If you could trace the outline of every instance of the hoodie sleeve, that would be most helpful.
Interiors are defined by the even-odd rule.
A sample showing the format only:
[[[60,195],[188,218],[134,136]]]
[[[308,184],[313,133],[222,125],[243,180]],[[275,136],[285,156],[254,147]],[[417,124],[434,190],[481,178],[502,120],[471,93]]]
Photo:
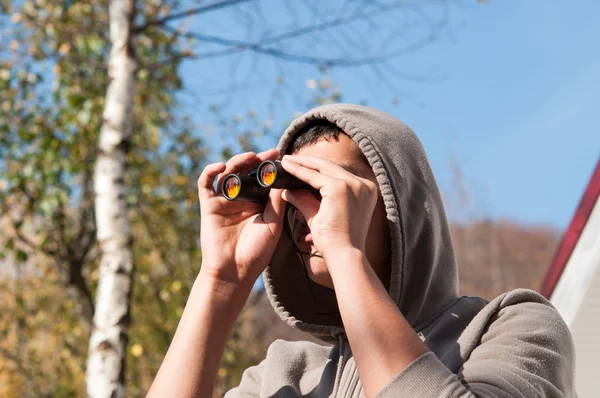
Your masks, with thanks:
[[[239,386],[228,391],[224,396],[226,398],[257,398],[260,396],[262,375],[266,360],[263,360],[260,364],[251,367],[245,370],[242,376]]]
[[[565,323],[557,311],[548,302],[512,302],[509,297],[490,318],[477,346],[471,353],[458,374],[453,373],[431,352],[422,355],[396,376],[377,394],[376,398],[387,398],[403,396],[415,398],[456,398],[460,397],[503,398],[557,397],[576,398],[574,383],[574,347],[571,335]]]

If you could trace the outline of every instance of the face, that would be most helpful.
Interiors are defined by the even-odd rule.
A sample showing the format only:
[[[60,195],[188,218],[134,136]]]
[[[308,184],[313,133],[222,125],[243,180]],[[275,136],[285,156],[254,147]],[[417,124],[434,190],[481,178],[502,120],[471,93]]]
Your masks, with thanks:
[[[351,138],[344,134],[340,134],[337,139],[319,139],[315,144],[306,146],[298,150],[295,154],[318,157],[330,160],[344,167],[352,173],[362,178],[368,179],[376,183],[375,176],[371,168],[366,162],[357,146]],[[381,193],[378,200],[371,219],[366,244],[366,257],[377,275],[387,289],[389,285],[390,271],[390,238],[385,209]],[[324,261],[319,255],[310,238],[310,230],[302,214],[296,210],[294,226],[294,238],[299,249],[308,273],[311,280],[321,285],[333,289],[333,283]],[[288,214],[288,221],[291,226],[294,215],[291,210]]]

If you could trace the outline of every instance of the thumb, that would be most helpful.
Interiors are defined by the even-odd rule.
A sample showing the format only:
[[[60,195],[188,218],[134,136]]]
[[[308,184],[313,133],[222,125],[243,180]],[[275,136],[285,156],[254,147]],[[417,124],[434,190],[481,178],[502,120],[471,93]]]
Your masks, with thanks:
[[[305,190],[289,190],[285,189],[282,194],[283,199],[284,199],[298,209],[302,215],[305,219],[310,228],[314,217],[318,213],[320,206],[320,202],[309,192]]]

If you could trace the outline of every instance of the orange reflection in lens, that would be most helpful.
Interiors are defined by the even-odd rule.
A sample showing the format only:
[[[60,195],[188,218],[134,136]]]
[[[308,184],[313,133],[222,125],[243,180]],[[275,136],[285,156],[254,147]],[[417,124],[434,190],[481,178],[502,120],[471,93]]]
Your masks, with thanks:
[[[271,164],[267,164],[262,168],[260,177],[262,182],[266,185],[269,186],[275,181],[276,173],[275,167]]]
[[[241,186],[238,179],[235,177],[231,177],[226,181],[225,186],[225,188],[227,197],[231,199],[235,199],[239,194],[241,189]]]

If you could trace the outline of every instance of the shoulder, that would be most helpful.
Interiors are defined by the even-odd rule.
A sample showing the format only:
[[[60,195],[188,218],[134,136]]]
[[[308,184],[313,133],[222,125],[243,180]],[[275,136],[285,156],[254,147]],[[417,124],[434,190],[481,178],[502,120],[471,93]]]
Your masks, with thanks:
[[[529,289],[521,289],[515,289],[501,294],[489,302],[489,304],[493,304],[497,303],[502,306],[508,306],[523,303],[538,303],[553,308],[551,304],[547,299],[537,292]]]
[[[526,325],[540,325],[548,333],[560,335],[570,335],[568,327],[559,313],[551,303],[540,294],[532,290],[524,289],[517,289],[504,293],[492,300],[482,309],[481,315],[488,319],[488,323],[512,323],[525,321]]]
[[[459,340],[466,358],[462,371],[463,377],[471,380],[481,376],[481,372],[493,370],[495,377],[505,378],[509,375],[528,381],[529,386],[536,391],[553,392],[544,396],[559,396],[554,394],[560,392],[568,394],[573,389],[575,358],[574,345],[570,331],[561,316],[548,300],[535,291],[524,289],[518,289],[503,294],[490,301],[473,319]]]
[[[561,351],[568,351],[573,349],[573,344],[570,332],[562,317],[550,302],[537,292],[526,289],[516,289],[500,295],[484,306],[472,320],[462,336],[462,340],[477,340],[480,344],[503,335],[511,338],[520,339],[526,338],[530,340],[536,335],[540,342],[559,344]]]
[[[568,327],[561,315],[549,301],[537,292],[525,289],[518,289],[506,293],[491,301],[489,305],[495,311],[491,314],[486,332],[482,338],[483,342],[503,333],[521,340],[525,340],[529,346],[534,345],[550,350],[565,357],[566,359],[574,357],[574,344]]]

